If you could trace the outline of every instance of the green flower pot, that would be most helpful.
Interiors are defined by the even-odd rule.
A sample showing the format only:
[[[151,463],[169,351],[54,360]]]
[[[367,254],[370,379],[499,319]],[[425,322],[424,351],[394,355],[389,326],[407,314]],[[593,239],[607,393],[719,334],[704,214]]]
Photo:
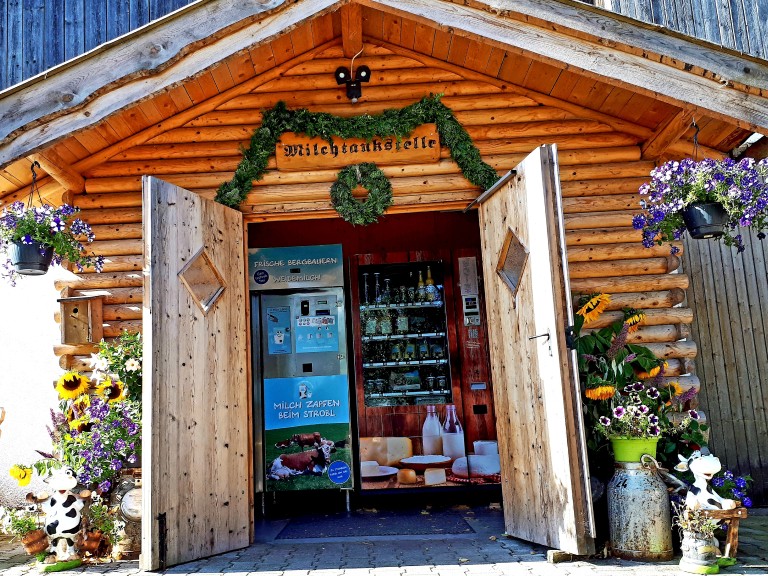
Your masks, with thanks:
[[[630,438],[614,437],[610,439],[614,454],[614,460],[617,462],[640,462],[641,458],[643,454],[648,454],[655,458],[657,449],[658,438]]]

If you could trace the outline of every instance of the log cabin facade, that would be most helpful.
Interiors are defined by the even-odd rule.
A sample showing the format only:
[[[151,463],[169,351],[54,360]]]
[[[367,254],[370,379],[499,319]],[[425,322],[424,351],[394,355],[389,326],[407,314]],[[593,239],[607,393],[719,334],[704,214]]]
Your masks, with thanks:
[[[221,184],[230,179],[264,110],[283,100],[289,107],[352,116],[399,108],[438,92],[473,139],[482,156],[501,176],[512,169],[533,173],[521,163],[544,144],[557,146],[550,162],[562,200],[544,227],[563,224],[552,253],[555,262],[560,241],[566,287],[575,294],[609,291],[614,299],[596,327],[618,320],[624,305],[644,310],[646,319],[632,338],[669,362],[667,376],[690,388],[704,385],[695,374],[696,343],[690,339],[691,307],[684,304],[689,278],[667,247],[644,249],[630,223],[640,201],[636,191],[658,163],[695,154],[721,158],[753,133],[768,128],[768,65],[764,62],[677,35],[661,33],[576,2],[522,2],[509,9],[491,1],[412,0],[261,2],[238,8],[215,0],[192,6],[0,94],[0,202],[4,205],[29,195],[31,161],[38,160],[47,176],[40,184],[43,198],[77,204],[97,235],[93,251],[108,258],[102,274],[87,269],[57,286],[65,297],[92,296],[101,298],[104,338],[142,329],[146,337],[145,366],[158,386],[145,387],[150,447],[145,451],[150,507],[145,515],[146,566],[153,568],[246,545],[253,527],[256,451],[249,430],[252,420],[249,314],[244,257],[247,247],[295,245],[295,239],[323,229],[344,242],[354,235],[362,251],[417,251],[442,238],[440,230],[475,230],[477,240],[457,241],[452,248],[480,250],[485,283],[495,276],[496,256],[482,258],[502,232],[492,233],[494,211],[458,215],[484,191],[469,184],[444,147],[438,162],[381,166],[393,186],[394,202],[382,223],[360,230],[341,222],[330,204],[329,191],[338,170],[279,171],[273,160],[240,207],[241,218],[214,215],[222,207],[206,208]],[[521,390],[503,367],[517,360],[504,354],[506,331],[488,334],[507,530],[561,549],[589,552],[593,535],[579,438],[568,440],[564,469],[551,462],[537,465],[528,453],[531,437],[519,434],[521,418],[542,447],[579,432],[578,404],[565,377],[559,412],[566,426],[552,431],[546,408],[523,400],[537,389]],[[232,299],[224,319],[201,314],[192,300],[164,285],[203,245],[226,276]],[[171,530],[200,512],[224,533],[206,541],[202,524],[191,529],[192,550],[172,531],[169,550],[158,552],[158,514],[171,514]],[[362,50],[355,64],[370,67],[371,79],[357,103],[348,100],[333,73]],[[85,370],[93,345],[54,344],[62,368]],[[183,445],[193,433],[195,449],[213,459],[184,461],[167,453],[167,445]],[[502,296],[486,299],[490,326],[499,328],[512,305]],[[205,425],[194,433],[165,418],[173,406]],[[203,377],[222,382],[210,396],[186,397]],[[158,310],[173,310],[192,319],[155,325]],[[160,488],[185,465],[189,465],[174,494]],[[526,508],[552,512],[551,526],[525,515]],[[224,485],[212,504],[203,498],[215,477]],[[173,338],[187,330],[193,335],[183,351]],[[182,197],[190,206],[171,220]],[[559,496],[552,475],[567,487]],[[700,128],[695,151],[693,119]],[[181,502],[179,493],[200,495]],[[413,225],[432,234],[413,234]],[[165,188],[160,179],[184,190]]]

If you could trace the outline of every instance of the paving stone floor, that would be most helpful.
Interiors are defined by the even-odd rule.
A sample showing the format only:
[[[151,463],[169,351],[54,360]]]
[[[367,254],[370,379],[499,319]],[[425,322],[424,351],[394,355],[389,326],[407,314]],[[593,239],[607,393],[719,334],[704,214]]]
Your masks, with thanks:
[[[287,540],[275,538],[287,521],[264,522],[258,526],[256,543],[245,549],[170,568],[164,573],[176,576],[191,574],[198,576],[222,574],[241,576],[569,576],[660,576],[683,573],[678,570],[676,562],[650,564],[609,559],[592,559],[551,564],[546,561],[546,548],[504,536],[501,511],[484,507],[458,509],[476,533],[455,535],[399,536]],[[739,564],[724,570],[723,574],[768,575],[768,509],[753,510],[749,518],[742,522],[740,532]],[[37,573],[18,543],[0,539],[0,572],[4,576],[23,576]],[[111,562],[85,567],[61,574],[102,573],[111,576],[136,576],[142,574],[137,562]]]

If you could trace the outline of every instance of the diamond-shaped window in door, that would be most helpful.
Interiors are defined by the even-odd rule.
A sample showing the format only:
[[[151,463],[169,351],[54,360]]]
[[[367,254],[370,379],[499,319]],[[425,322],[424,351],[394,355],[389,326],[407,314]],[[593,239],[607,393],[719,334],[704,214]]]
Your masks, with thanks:
[[[514,297],[516,297],[520,283],[528,258],[529,253],[527,249],[510,228],[505,238],[500,254],[496,269],[497,273],[504,281],[511,291]]]
[[[225,289],[223,278],[203,248],[191,259],[178,275],[203,313],[207,313]]]

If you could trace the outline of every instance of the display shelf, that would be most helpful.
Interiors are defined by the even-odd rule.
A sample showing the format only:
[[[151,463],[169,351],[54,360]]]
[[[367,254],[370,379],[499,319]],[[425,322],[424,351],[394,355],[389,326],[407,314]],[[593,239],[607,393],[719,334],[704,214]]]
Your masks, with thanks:
[[[428,360],[396,361],[364,363],[363,364],[363,368],[380,368],[387,367],[410,366],[422,366],[446,364],[448,359],[426,359]]]
[[[444,390],[420,391],[389,392],[379,393],[371,393],[366,396],[373,398],[398,397],[405,396],[441,396],[451,394],[451,390]]]
[[[362,342],[364,342],[398,340],[403,340],[415,338],[444,338],[447,334],[444,332],[433,332],[429,333],[418,333],[398,334],[386,335],[362,336]]]
[[[405,304],[398,303],[384,304],[366,304],[360,305],[360,311],[371,310],[403,309],[430,308],[442,308],[443,304],[443,300],[436,300],[434,301],[409,303]]]

